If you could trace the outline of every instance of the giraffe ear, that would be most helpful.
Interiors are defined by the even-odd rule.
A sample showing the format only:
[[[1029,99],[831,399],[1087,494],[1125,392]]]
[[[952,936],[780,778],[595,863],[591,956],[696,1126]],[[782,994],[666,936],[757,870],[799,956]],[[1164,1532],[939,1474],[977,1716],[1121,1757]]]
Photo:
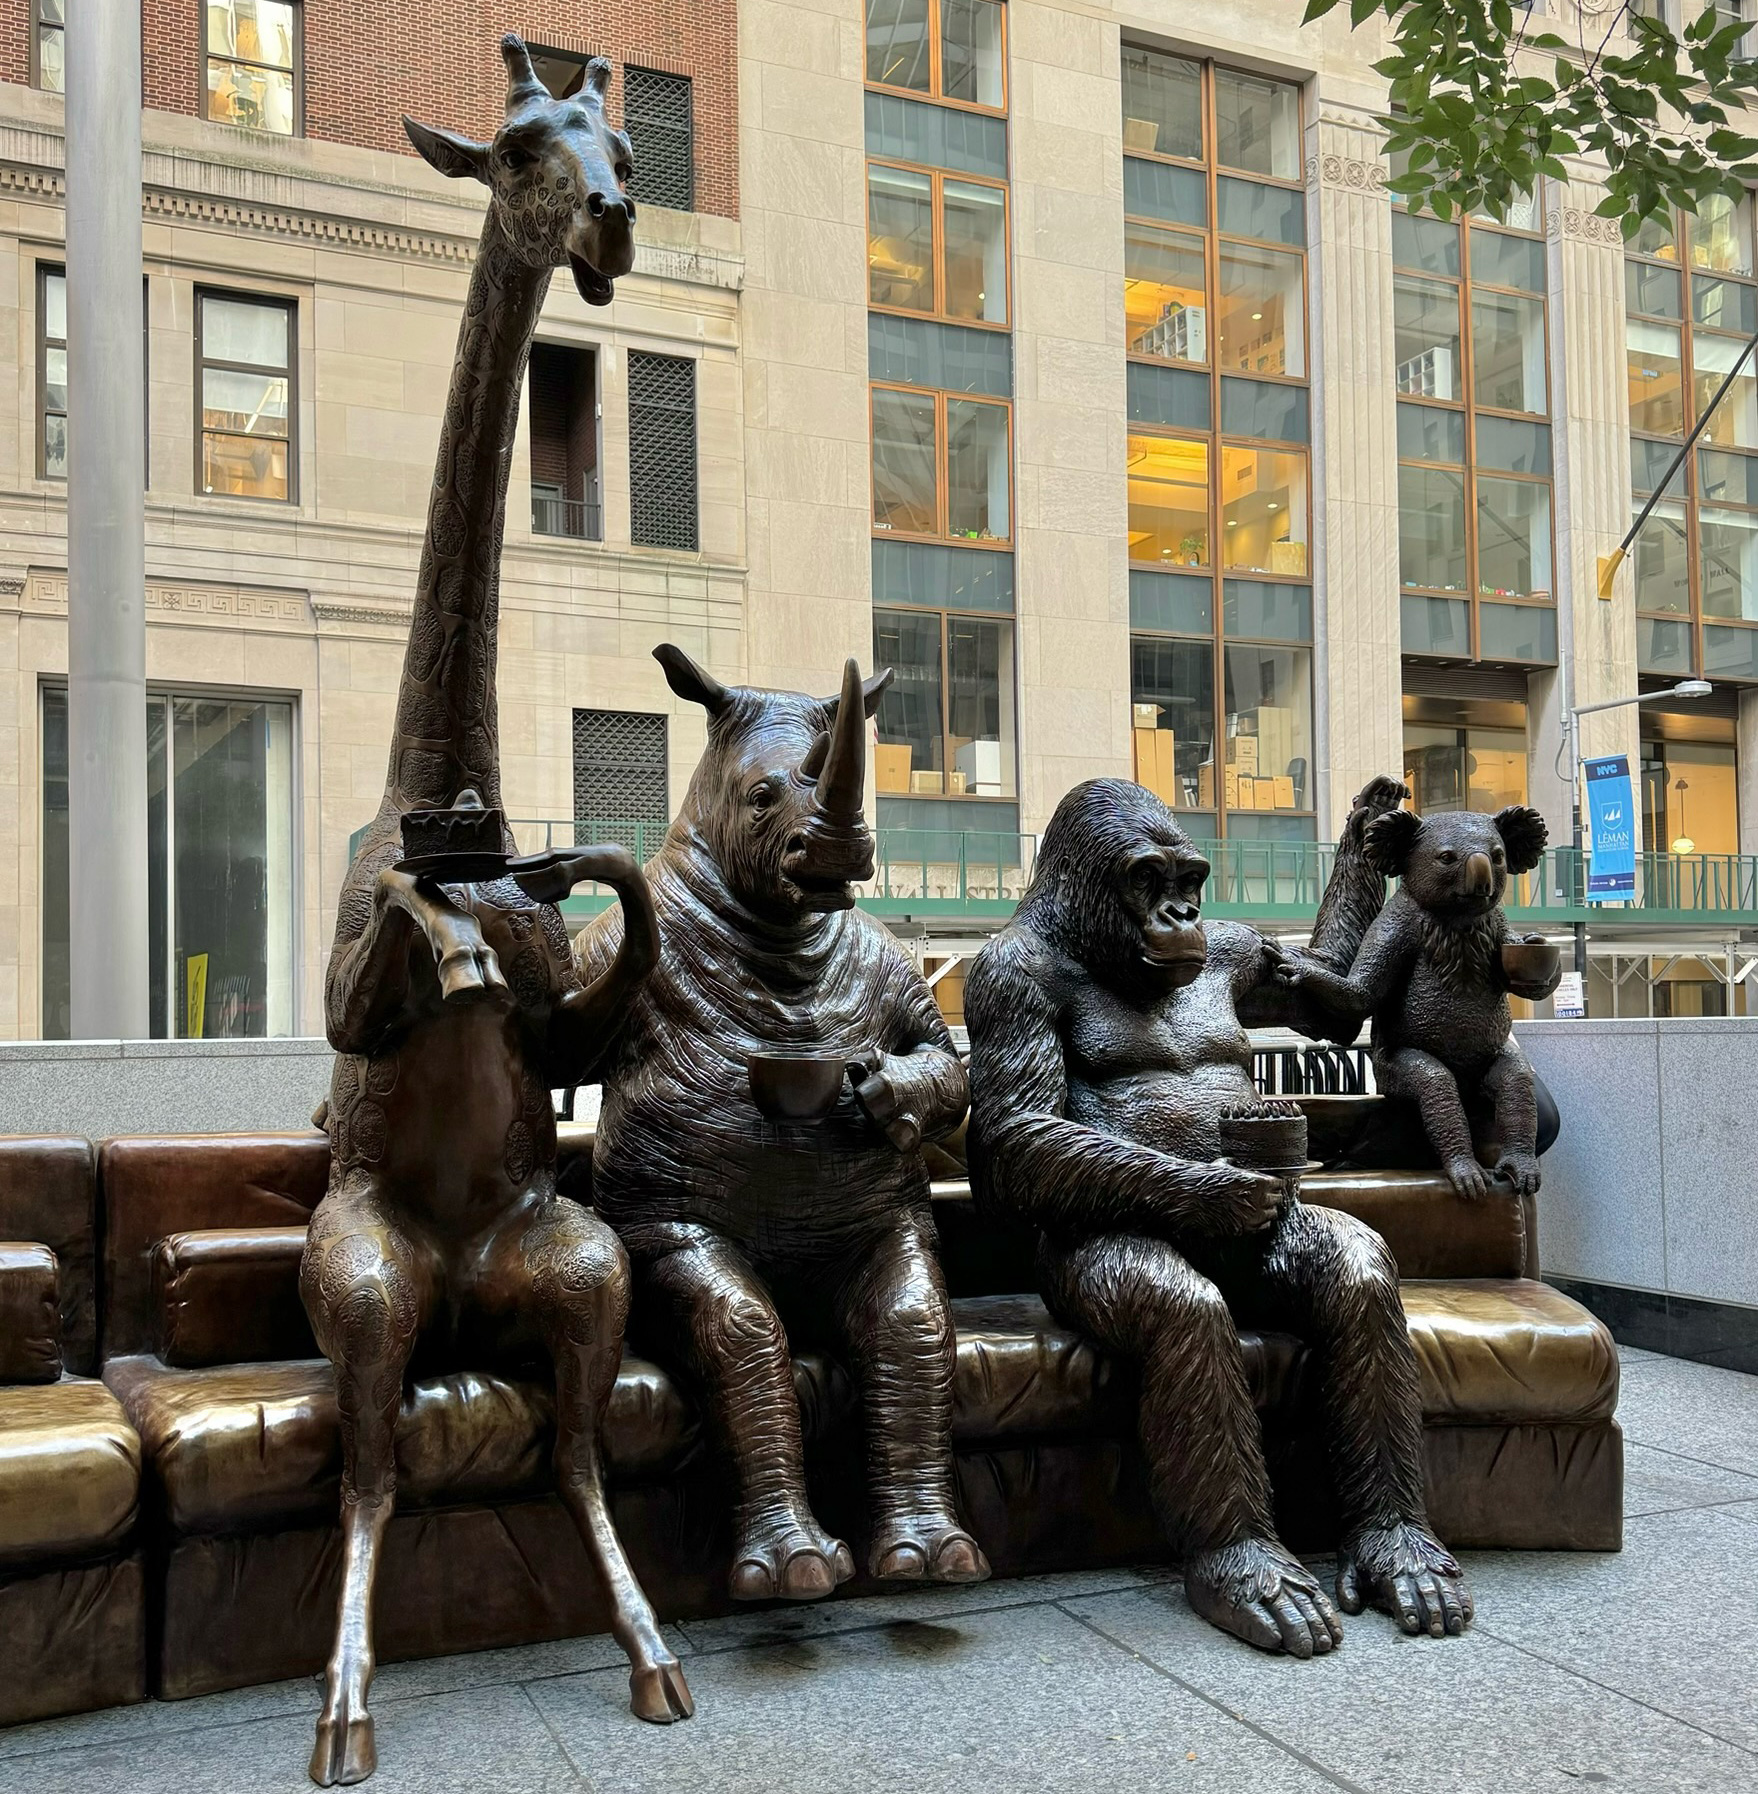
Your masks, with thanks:
[[[425,126],[405,116],[402,121],[405,132],[414,148],[437,171],[450,178],[472,177],[486,184],[489,146],[444,129]]]

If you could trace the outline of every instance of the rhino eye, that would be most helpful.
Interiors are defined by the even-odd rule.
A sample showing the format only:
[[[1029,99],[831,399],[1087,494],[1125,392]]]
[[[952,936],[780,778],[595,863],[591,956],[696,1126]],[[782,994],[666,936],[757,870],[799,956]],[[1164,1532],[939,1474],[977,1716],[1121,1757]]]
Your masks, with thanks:
[[[774,802],[774,793],[770,786],[764,784],[753,787],[748,800],[753,808],[759,812],[766,811]]]

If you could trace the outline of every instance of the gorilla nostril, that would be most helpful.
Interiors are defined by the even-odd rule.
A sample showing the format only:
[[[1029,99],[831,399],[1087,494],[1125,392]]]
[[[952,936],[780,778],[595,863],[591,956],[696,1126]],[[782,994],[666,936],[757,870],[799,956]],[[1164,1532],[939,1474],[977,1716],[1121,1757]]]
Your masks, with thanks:
[[[606,203],[604,194],[596,189],[587,193],[586,204],[589,213],[594,219],[602,218],[606,210]]]

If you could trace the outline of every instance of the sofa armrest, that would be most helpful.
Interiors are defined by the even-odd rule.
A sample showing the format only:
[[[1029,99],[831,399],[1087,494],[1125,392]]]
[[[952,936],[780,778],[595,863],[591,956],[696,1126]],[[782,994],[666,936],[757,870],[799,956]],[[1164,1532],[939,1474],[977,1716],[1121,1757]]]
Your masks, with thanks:
[[[0,1242],[0,1383],[53,1383],[63,1372],[59,1264],[55,1252],[39,1242]]]
[[[162,1238],[153,1249],[153,1285],[160,1356],[169,1367],[194,1368],[237,1362],[260,1362],[319,1356],[299,1294],[299,1271],[307,1230],[302,1226],[180,1231]]]

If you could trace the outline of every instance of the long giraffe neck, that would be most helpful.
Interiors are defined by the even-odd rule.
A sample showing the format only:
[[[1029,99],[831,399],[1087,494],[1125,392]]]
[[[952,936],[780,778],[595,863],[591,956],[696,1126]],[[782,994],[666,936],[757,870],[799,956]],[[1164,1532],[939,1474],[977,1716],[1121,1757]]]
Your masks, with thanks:
[[[398,701],[381,822],[406,809],[449,806],[463,788],[473,787],[489,808],[501,805],[496,686],[498,592],[508,479],[526,363],[552,270],[524,265],[509,249],[491,209],[475,261],[448,395]]]

